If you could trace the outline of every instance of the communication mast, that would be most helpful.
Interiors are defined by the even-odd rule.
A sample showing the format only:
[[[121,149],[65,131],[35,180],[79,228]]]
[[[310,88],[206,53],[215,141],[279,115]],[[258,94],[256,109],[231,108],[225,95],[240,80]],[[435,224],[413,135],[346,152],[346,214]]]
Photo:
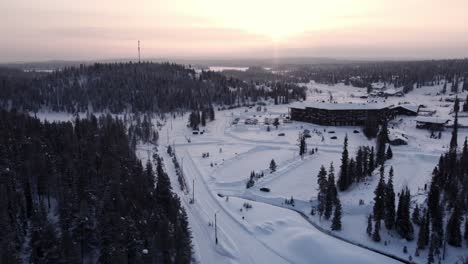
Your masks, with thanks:
[[[138,62],[140,63],[141,62],[140,51],[140,40],[138,40]]]

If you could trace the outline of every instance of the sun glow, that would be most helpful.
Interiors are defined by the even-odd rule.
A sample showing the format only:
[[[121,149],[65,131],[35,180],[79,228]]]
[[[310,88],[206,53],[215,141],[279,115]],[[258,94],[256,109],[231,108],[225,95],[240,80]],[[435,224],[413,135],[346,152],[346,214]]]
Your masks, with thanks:
[[[332,28],[341,25],[345,20],[349,24],[351,19],[355,17],[357,13],[364,12],[363,8],[368,8],[373,5],[356,5],[354,0],[297,0],[283,1],[261,0],[257,1],[243,0],[232,1],[228,0],[220,0],[216,1],[206,0],[199,0],[194,8],[197,10],[197,13],[212,20],[218,25],[265,36],[270,38],[275,42],[283,40],[294,35],[310,31],[317,31]],[[369,2],[364,0],[360,2]]]

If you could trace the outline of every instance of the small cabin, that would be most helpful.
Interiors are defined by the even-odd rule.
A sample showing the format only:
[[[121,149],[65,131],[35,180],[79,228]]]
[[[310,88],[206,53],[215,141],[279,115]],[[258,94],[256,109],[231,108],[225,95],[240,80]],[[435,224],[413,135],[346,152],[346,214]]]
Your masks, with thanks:
[[[428,129],[432,131],[439,131],[444,130],[445,126],[449,123],[450,120],[446,118],[435,117],[419,116],[415,119],[416,123],[416,127],[420,129]]]

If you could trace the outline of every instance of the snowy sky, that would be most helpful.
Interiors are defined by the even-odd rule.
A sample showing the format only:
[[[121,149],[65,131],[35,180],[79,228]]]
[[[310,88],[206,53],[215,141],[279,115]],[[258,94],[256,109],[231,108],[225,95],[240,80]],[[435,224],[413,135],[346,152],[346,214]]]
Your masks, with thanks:
[[[87,59],[130,58],[136,56],[137,39],[141,39],[143,57],[185,58],[276,57],[301,56],[347,58],[437,58],[468,57],[468,0],[261,0],[56,0],[0,0],[0,61],[22,61],[60,59]]]

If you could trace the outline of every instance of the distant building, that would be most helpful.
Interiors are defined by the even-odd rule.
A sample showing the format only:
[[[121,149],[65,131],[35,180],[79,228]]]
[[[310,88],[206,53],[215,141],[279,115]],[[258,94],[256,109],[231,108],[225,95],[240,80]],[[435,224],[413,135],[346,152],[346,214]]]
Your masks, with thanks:
[[[419,106],[406,104],[406,105],[391,106],[376,103],[372,104],[348,103],[313,103],[303,107],[290,107],[290,112],[291,120],[306,122],[322,125],[335,126],[350,126],[363,125],[368,118],[374,118],[377,122],[381,122],[384,120],[389,120],[394,118],[398,115],[416,116],[418,114]]]
[[[362,125],[370,115],[378,121],[386,119],[389,114],[390,108],[387,106],[379,104],[369,104],[347,103],[313,103],[304,108],[294,107],[290,107],[290,112],[291,120],[298,121],[307,122],[321,125],[344,126],[349,125],[353,126],[356,125]]]

